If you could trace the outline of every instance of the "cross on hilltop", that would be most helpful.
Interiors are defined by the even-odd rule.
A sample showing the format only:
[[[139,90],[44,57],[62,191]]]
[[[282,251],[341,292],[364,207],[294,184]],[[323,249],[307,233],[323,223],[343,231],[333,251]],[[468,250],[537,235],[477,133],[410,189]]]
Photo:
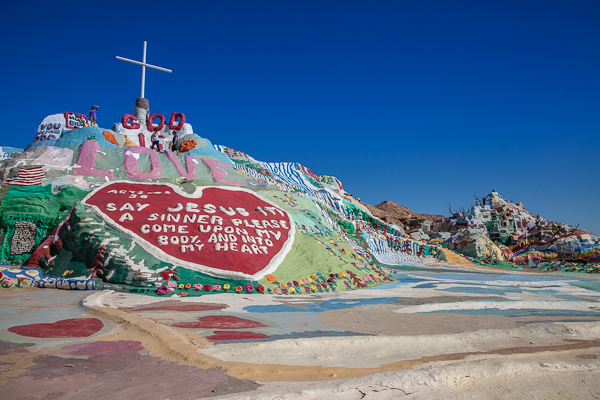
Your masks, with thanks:
[[[143,61],[141,62],[117,56],[116,57],[117,59],[135,64],[143,66],[142,67],[141,90],[141,98],[144,98],[145,90],[145,68],[147,67],[151,68],[170,73],[172,73],[172,70],[152,65],[146,63],[146,53],[147,43],[148,42],[144,41],[143,52]]]

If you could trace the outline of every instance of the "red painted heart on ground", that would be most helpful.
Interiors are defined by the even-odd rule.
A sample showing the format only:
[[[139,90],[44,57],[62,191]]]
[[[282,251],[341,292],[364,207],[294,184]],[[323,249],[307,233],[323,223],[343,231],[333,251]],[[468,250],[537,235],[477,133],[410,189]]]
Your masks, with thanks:
[[[267,325],[259,322],[232,316],[207,316],[198,318],[199,322],[183,322],[171,324],[171,326],[175,327],[193,329],[246,329],[262,327],[267,327]]]
[[[158,259],[194,270],[221,277],[257,280],[275,271],[291,248],[294,238],[294,224],[290,215],[265,198],[247,189],[232,187],[199,187],[194,194],[188,195],[176,186],[168,184],[150,184],[126,182],[114,182],[96,189],[81,201],[85,204],[92,206],[92,210],[114,228],[130,237]]]
[[[41,338],[64,338],[87,337],[101,330],[104,326],[103,321],[93,318],[76,318],[72,319],[61,320],[53,323],[43,323],[15,326],[8,328],[8,331],[23,336]]]

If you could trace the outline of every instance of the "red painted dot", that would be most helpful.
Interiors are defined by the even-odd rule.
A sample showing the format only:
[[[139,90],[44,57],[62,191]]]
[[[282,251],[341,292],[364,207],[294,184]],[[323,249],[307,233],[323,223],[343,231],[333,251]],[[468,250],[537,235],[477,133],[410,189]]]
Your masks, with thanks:
[[[183,322],[170,325],[174,327],[193,329],[246,329],[262,327],[266,327],[268,326],[259,322],[245,319],[233,316],[207,316],[198,318],[199,322]]]
[[[41,338],[60,338],[83,337],[87,337],[101,330],[105,326],[101,320],[93,318],[77,318],[62,320],[52,323],[47,323],[23,325],[10,327],[7,331],[23,336]]]

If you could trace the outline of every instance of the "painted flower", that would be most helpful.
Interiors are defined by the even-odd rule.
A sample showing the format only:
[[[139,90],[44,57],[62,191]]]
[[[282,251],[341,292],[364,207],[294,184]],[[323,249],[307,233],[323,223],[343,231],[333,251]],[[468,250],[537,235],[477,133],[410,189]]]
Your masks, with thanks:
[[[292,287],[293,285],[293,283],[292,282],[288,282],[287,285],[288,287]]]
[[[183,292],[179,294],[181,295],[179,296],[184,297],[188,295],[188,293],[187,292]]]
[[[6,278],[3,283],[7,285],[8,285],[12,284],[13,280],[12,278]]]
[[[308,293],[310,293],[310,287],[305,287],[305,291]]]
[[[188,283],[189,284],[185,284],[185,289],[187,289],[191,288],[192,285]]]
[[[281,290],[283,294],[288,294],[288,290],[287,289],[283,289]]]
[[[313,278],[312,280],[311,277],[309,277],[305,279],[310,283],[311,282],[313,282]]]
[[[348,287],[350,287],[350,285],[348,281],[344,281],[344,284]]]
[[[156,293],[160,295],[167,294],[171,293],[173,291],[167,287],[169,286],[162,284],[156,291]]]
[[[210,285],[204,285],[204,289],[207,291],[210,291],[212,288],[212,286]]]
[[[254,285],[250,283],[248,283],[244,285],[244,290],[248,293],[250,293],[254,292]]]
[[[379,280],[377,276],[373,276],[376,281],[380,281]]]
[[[167,284],[167,285],[169,288],[173,288],[177,287],[177,283],[173,281],[169,281]]]
[[[314,285],[310,285],[311,290],[314,291],[316,290],[314,289],[316,289]]]
[[[281,292],[282,291],[278,288],[277,288],[272,291],[276,294],[280,294]]]
[[[307,283],[308,285],[308,283],[307,279],[302,279],[302,283],[306,285]]]
[[[256,288],[257,292],[262,293],[264,292],[265,288],[261,285],[257,285]]]
[[[301,288],[299,287],[297,287],[295,288],[297,293],[300,294],[301,292]]]
[[[323,274],[321,272],[317,272],[317,274],[319,277],[323,277]]]
[[[212,291],[220,291],[222,287],[220,286],[222,285],[213,285],[212,289],[214,290]]]
[[[275,282],[279,280],[275,277],[271,275],[267,275],[267,277],[266,277],[268,281],[273,282]]]
[[[328,283],[333,283],[334,281],[334,279],[332,278],[330,278],[328,279],[327,280]]]
[[[314,280],[318,279],[317,278],[317,277],[313,275],[310,277]]]
[[[20,278],[18,278],[18,282],[22,282],[26,280],[26,278],[22,277]]]
[[[298,281],[293,281],[293,285],[297,287],[298,285],[299,287],[299,285]]]
[[[178,287],[178,289],[183,289],[184,288],[184,284],[179,284]]]
[[[235,289],[236,292],[241,292],[243,290],[242,286],[236,286]]]
[[[230,285],[228,284],[224,284],[223,287],[224,290],[226,290],[230,289]]]

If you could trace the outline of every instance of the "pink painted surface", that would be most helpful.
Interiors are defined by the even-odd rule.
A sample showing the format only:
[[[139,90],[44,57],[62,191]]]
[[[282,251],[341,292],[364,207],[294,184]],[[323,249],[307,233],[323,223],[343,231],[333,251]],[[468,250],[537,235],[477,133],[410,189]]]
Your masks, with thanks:
[[[96,356],[108,354],[118,354],[130,352],[137,352],[144,349],[139,341],[134,341],[123,340],[119,341],[98,341],[90,343],[82,343],[66,346],[62,348],[63,354],[81,356]]]
[[[237,186],[244,186],[244,182],[232,181],[228,180],[224,178],[228,174],[224,169],[232,170],[231,166],[221,161],[217,160],[208,159],[202,158],[202,160],[209,168],[211,172],[212,177],[215,182],[224,183]]]
[[[123,159],[124,167],[126,175],[131,179],[157,179],[161,177],[162,173],[162,168],[159,156],[156,152],[150,149],[136,146],[137,147],[131,147],[124,152]],[[138,161],[133,155],[128,155],[128,152],[140,154],[147,154],[150,158],[151,169],[147,172],[140,172]]]
[[[94,318],[77,318],[62,320],[52,323],[46,323],[34,324],[15,326],[8,328],[9,332],[23,336],[41,338],[63,338],[88,337],[101,330],[104,326],[103,322]]]
[[[223,341],[227,340],[229,341],[251,339],[262,339],[267,338],[270,336],[262,334],[253,332],[245,331],[214,331],[214,335],[206,337],[207,340],[215,342],[216,341]]]
[[[79,175],[104,177],[106,176],[110,179],[114,179],[114,175],[111,171],[99,170],[95,169],[96,160],[98,155],[97,151],[101,147],[98,141],[85,140],[80,147],[76,163],[80,167],[71,169],[73,173]]]
[[[184,178],[192,180],[196,179],[196,163],[194,157],[185,154],[185,161],[187,172],[183,170],[179,160],[175,153],[171,151],[164,151],[167,157],[173,164],[179,174]]]
[[[172,324],[171,326],[182,328],[197,329],[247,329],[261,327],[268,327],[266,325],[256,321],[241,318],[233,316],[207,316],[198,318],[199,322],[184,322]]]

